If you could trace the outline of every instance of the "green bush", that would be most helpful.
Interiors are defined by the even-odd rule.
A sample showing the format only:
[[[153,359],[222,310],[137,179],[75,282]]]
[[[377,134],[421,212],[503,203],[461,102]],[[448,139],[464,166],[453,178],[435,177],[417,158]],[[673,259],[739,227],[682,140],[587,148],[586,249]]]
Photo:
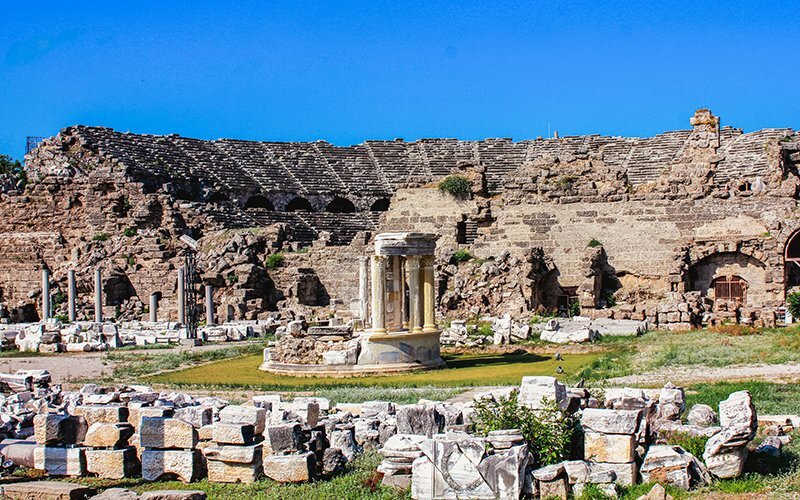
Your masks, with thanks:
[[[506,397],[502,397],[497,400],[491,399],[478,400],[474,407],[475,413],[473,418],[476,432],[485,435],[494,430],[515,429],[520,430],[534,458],[534,468],[556,463],[569,458],[570,445],[577,430],[577,419],[563,411],[554,403],[548,403],[543,410],[536,410],[517,404],[518,391],[514,390]]]
[[[581,312],[580,304],[578,300],[574,300],[570,305],[569,311],[570,313],[570,317],[577,316],[579,316]]]
[[[593,238],[588,242],[587,247],[592,248],[602,246],[602,243],[598,240],[594,238]]]
[[[703,455],[708,438],[704,436],[695,436],[682,432],[669,431],[663,432],[663,430],[660,434],[667,444],[680,446],[685,450],[701,460]]]
[[[123,231],[123,235],[128,238],[136,236],[138,232],[138,229],[134,227],[129,227],[131,228],[127,228]]]
[[[787,295],[787,302],[788,308],[793,318],[800,318],[800,292],[794,292]]]
[[[265,262],[265,266],[270,269],[273,269],[279,267],[283,264],[284,260],[284,255],[279,252],[270,255],[266,258]]]
[[[238,283],[238,275],[234,273],[230,273],[229,275],[228,273],[227,279],[230,284],[234,284]]]
[[[453,255],[451,260],[455,263],[460,263],[470,261],[473,257],[469,250],[463,249],[458,249]]]
[[[101,242],[107,241],[109,239],[109,235],[106,233],[100,232],[102,233],[97,233],[92,237],[92,241]]]
[[[446,192],[454,196],[461,197],[467,197],[471,192],[471,182],[466,178],[459,175],[451,175],[442,180],[438,185],[438,189],[443,192]]]

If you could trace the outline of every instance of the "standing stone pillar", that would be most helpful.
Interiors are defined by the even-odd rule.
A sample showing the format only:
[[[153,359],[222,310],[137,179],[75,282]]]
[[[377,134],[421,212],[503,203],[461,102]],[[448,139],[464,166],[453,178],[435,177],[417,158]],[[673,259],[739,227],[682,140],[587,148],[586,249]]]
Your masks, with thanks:
[[[185,270],[182,266],[178,270],[177,297],[178,317],[177,319],[178,323],[185,324],[186,320],[185,290]]]
[[[214,308],[213,293],[213,289],[212,285],[206,285],[205,288],[206,315],[206,323],[209,327],[214,324]]]
[[[421,295],[422,290],[420,284],[421,271],[420,264],[420,257],[415,255],[411,255],[406,258],[408,273],[409,299],[409,329],[414,333],[421,333],[422,329],[423,313]]]
[[[391,321],[387,321],[387,328],[390,327],[392,332],[402,329],[403,317],[403,313],[402,304],[403,304],[401,283],[403,279],[401,272],[401,256],[390,256],[390,264],[392,272],[391,279],[391,292],[389,295],[389,302],[386,306],[390,313]]]
[[[435,317],[435,297],[434,274],[434,260],[432,256],[425,256],[422,260],[423,296],[423,331],[427,332],[436,330]]]
[[[76,276],[74,268],[73,269],[68,270],[68,317],[70,322],[76,322],[76,303],[77,297]]]
[[[385,320],[386,281],[386,256],[374,255],[372,258],[372,299],[371,303],[372,319],[372,332],[377,333],[386,333]]]
[[[158,319],[158,294],[152,293],[150,296],[150,306],[149,321],[155,323]]]
[[[95,284],[95,322],[100,323],[103,321],[102,300],[102,277],[100,268],[96,268],[95,273],[94,286]]]
[[[46,268],[42,270],[42,321],[47,321],[50,317],[50,291],[49,276],[49,272]]]
[[[400,282],[400,306],[401,328],[407,330],[409,329],[409,322],[406,295],[406,257],[398,257],[400,268],[399,276]]]
[[[358,289],[359,307],[360,318],[366,322],[368,314],[368,297],[369,265],[369,257],[360,257],[359,266],[359,287]]]

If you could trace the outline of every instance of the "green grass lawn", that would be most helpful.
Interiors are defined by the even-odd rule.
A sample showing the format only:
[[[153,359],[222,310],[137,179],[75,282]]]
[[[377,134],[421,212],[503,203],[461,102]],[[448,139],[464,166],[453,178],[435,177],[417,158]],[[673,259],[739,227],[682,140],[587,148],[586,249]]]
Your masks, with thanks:
[[[437,370],[394,375],[347,378],[314,377],[310,378],[275,375],[257,370],[262,361],[261,355],[250,355],[156,375],[146,378],[146,382],[185,386],[198,386],[228,388],[253,388],[261,390],[292,391],[348,386],[355,387],[457,387],[503,385],[518,385],[522,377],[528,375],[556,375],[557,366],[563,367],[564,373],[557,376],[562,379],[574,378],[581,369],[599,357],[598,353],[565,355],[563,361],[556,361],[553,355],[525,354],[478,354],[444,355],[448,367]]]

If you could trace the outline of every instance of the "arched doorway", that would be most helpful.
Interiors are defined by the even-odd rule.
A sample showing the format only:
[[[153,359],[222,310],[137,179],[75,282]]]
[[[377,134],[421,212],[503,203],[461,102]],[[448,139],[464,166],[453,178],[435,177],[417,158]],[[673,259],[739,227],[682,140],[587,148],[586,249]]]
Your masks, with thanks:
[[[345,198],[337,197],[332,200],[326,207],[326,211],[330,213],[352,213],[356,211],[354,204]]]
[[[287,212],[304,211],[313,211],[313,208],[310,202],[306,198],[298,197],[293,199],[287,204],[286,209]]]
[[[788,294],[796,291],[800,291],[800,230],[796,230],[787,241],[784,252],[785,293]]]
[[[259,195],[256,195],[249,197],[245,204],[245,209],[251,209],[256,208],[265,209],[270,211],[274,211],[274,206],[268,199],[263,196]]]
[[[390,207],[390,200],[387,198],[381,198],[372,203],[370,207],[370,211],[388,211]]]

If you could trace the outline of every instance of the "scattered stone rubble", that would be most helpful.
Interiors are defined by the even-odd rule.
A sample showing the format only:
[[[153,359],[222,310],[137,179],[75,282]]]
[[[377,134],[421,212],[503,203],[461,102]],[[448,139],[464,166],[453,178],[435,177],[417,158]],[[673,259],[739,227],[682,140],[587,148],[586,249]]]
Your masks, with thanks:
[[[526,495],[564,498],[579,493],[590,483],[612,497],[619,487],[652,480],[687,490],[709,483],[712,477],[729,478],[742,474],[748,446],[759,426],[749,393],[737,391],[720,404],[718,428],[714,410],[700,404],[689,410],[686,425],[680,421],[686,409],[683,391],[669,384],[660,389],[606,388],[601,398],[593,397],[587,389],[567,387],[553,377],[524,377],[519,388],[510,387],[476,395],[476,400],[517,395],[517,403],[538,412],[555,405],[581,418],[582,446],[576,446],[568,460],[536,469],[522,434],[518,429],[495,430],[484,436],[472,434],[474,401],[451,403],[428,401],[403,405],[380,401],[331,405],[325,398],[299,397],[288,403],[276,395],[258,395],[238,406],[215,397],[196,397],[179,392],[159,393],[145,386],[100,387],[90,384],[73,393],[51,384],[49,374],[39,371],[0,376],[16,382],[0,407],[1,455],[19,465],[40,469],[51,477],[94,476],[107,479],[138,477],[151,481],[174,478],[188,483],[203,478],[213,482],[251,483],[265,476],[279,482],[300,482],[333,476],[365,449],[377,449],[384,459],[378,468],[384,485],[411,490],[412,498],[520,498]],[[800,416],[764,417],[770,436],[755,452],[760,457],[776,457]],[[710,436],[702,460],[669,441],[678,434]]]

